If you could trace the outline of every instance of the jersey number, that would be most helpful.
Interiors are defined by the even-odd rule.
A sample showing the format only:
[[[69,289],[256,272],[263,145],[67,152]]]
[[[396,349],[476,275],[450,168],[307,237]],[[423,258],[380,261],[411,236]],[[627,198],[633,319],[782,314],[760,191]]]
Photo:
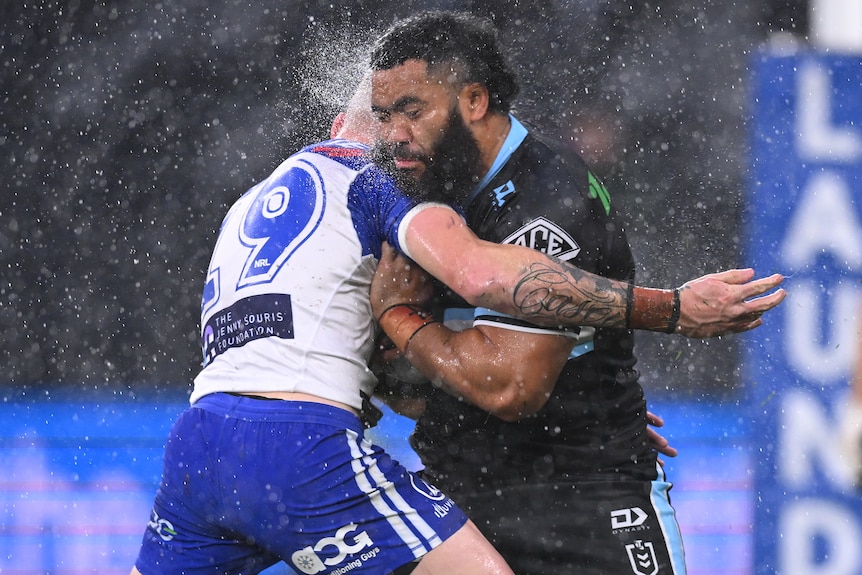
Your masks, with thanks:
[[[304,165],[291,167],[281,179],[281,185],[270,189],[266,187],[259,191],[250,206],[240,227],[240,240],[251,249],[236,289],[247,286],[271,281],[296,249],[308,239],[320,223],[325,203],[325,198],[319,176],[312,165],[302,161]]]
[[[250,249],[235,289],[272,281],[287,260],[312,234],[320,223],[325,208],[325,195],[319,174],[314,166],[307,162],[301,161],[279,178],[279,185],[275,187],[261,185],[259,190],[250,192],[254,196],[244,214],[238,230],[240,242]],[[216,304],[221,294],[221,271],[217,268],[209,271],[202,298],[202,310],[207,310]]]

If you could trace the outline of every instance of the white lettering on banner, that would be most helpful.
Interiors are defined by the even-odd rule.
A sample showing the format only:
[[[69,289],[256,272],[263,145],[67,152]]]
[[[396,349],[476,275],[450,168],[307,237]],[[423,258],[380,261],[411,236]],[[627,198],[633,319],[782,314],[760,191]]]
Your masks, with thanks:
[[[819,469],[824,477],[840,489],[851,490],[853,485],[851,474],[842,460],[840,452],[836,447],[838,435],[837,423],[831,418],[821,400],[813,394],[799,389],[792,389],[782,393],[778,430],[777,478],[789,490],[801,490],[811,487],[815,480],[814,474],[815,468]],[[837,399],[843,400],[843,393]]]
[[[826,288],[815,279],[794,281],[792,289],[792,299],[784,304],[792,307],[784,314],[785,328],[782,332],[788,365],[805,379],[817,384],[847,386],[846,377],[852,370],[859,338],[858,327],[862,318],[858,317],[862,295],[862,288],[857,281],[847,278]],[[820,326],[825,324],[828,330],[822,338],[819,334]]]
[[[862,559],[862,545],[862,528],[859,523],[859,518],[848,508],[837,503],[821,499],[802,499],[783,505],[779,522],[779,532],[783,536],[778,538],[780,564],[778,572],[784,575],[855,575]],[[815,546],[819,543],[826,549],[825,553],[819,553]]]
[[[839,267],[846,266],[850,271],[862,270],[862,227],[851,190],[839,173],[827,170],[813,175],[803,190],[781,245],[781,258],[793,269],[801,269],[816,262],[818,254],[827,253],[833,255],[835,265]]]
[[[833,91],[829,72],[814,63],[808,63],[802,66],[797,77],[797,93],[796,114],[798,125],[796,142],[800,158],[808,160],[851,162],[862,159],[862,136],[848,128],[832,125],[832,104],[831,95]]]

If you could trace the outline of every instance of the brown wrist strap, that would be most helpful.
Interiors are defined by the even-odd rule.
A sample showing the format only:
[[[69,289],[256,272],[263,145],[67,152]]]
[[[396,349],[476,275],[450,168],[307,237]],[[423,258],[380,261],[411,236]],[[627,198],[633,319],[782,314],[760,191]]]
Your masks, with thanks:
[[[410,340],[417,332],[428,325],[436,322],[429,313],[415,305],[407,304],[397,304],[388,308],[383,312],[378,320],[379,325],[386,333],[392,342],[400,351],[404,352]]]
[[[628,292],[632,295],[627,302],[628,328],[672,333],[675,331],[681,313],[680,294],[679,289],[668,290],[645,288],[635,286]]]
[[[435,324],[440,323],[436,321],[431,320],[420,326],[408,337],[404,345],[402,352],[406,354],[411,342],[416,335],[426,327]]]

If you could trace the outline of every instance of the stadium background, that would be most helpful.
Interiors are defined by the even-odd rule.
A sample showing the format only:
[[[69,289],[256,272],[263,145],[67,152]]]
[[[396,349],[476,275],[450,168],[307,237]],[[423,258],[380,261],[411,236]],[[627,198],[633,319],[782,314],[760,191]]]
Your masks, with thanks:
[[[9,573],[127,573],[160,471],[160,454],[168,426],[183,405],[199,363],[198,320],[201,284],[219,223],[230,203],[298,146],[327,134],[329,121],[355,75],[365,39],[392,19],[420,8],[465,8],[494,17],[523,85],[516,113],[539,128],[568,140],[589,159],[626,215],[642,285],[666,286],[743,263],[743,223],[750,162],[747,143],[749,59],[763,45],[802,39],[808,16],[802,2],[564,0],[505,2],[316,1],[306,2],[189,1],[138,6],[85,1],[41,2],[2,7],[1,157],[5,167],[0,204],[0,360],[7,374],[0,383],[0,515],[0,570]],[[701,341],[640,333],[637,347],[644,386],[683,456],[669,464],[689,552],[690,574],[751,572],[751,454],[746,420],[738,415],[747,383],[740,367],[740,337]],[[396,420],[386,431],[396,435],[408,424]]]

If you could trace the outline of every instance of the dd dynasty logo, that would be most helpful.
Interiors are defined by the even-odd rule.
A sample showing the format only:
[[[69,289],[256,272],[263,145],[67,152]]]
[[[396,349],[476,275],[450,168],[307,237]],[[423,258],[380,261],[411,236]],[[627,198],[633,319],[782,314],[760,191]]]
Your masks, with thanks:
[[[640,507],[634,507],[630,508],[620,509],[610,512],[611,529],[615,531],[624,530],[628,532],[636,530],[645,530],[647,527],[642,526],[648,516]]]
[[[501,243],[519,245],[534,249],[564,261],[570,260],[577,256],[581,249],[577,242],[562,228],[543,217],[539,217],[528,223],[504,239]]]

